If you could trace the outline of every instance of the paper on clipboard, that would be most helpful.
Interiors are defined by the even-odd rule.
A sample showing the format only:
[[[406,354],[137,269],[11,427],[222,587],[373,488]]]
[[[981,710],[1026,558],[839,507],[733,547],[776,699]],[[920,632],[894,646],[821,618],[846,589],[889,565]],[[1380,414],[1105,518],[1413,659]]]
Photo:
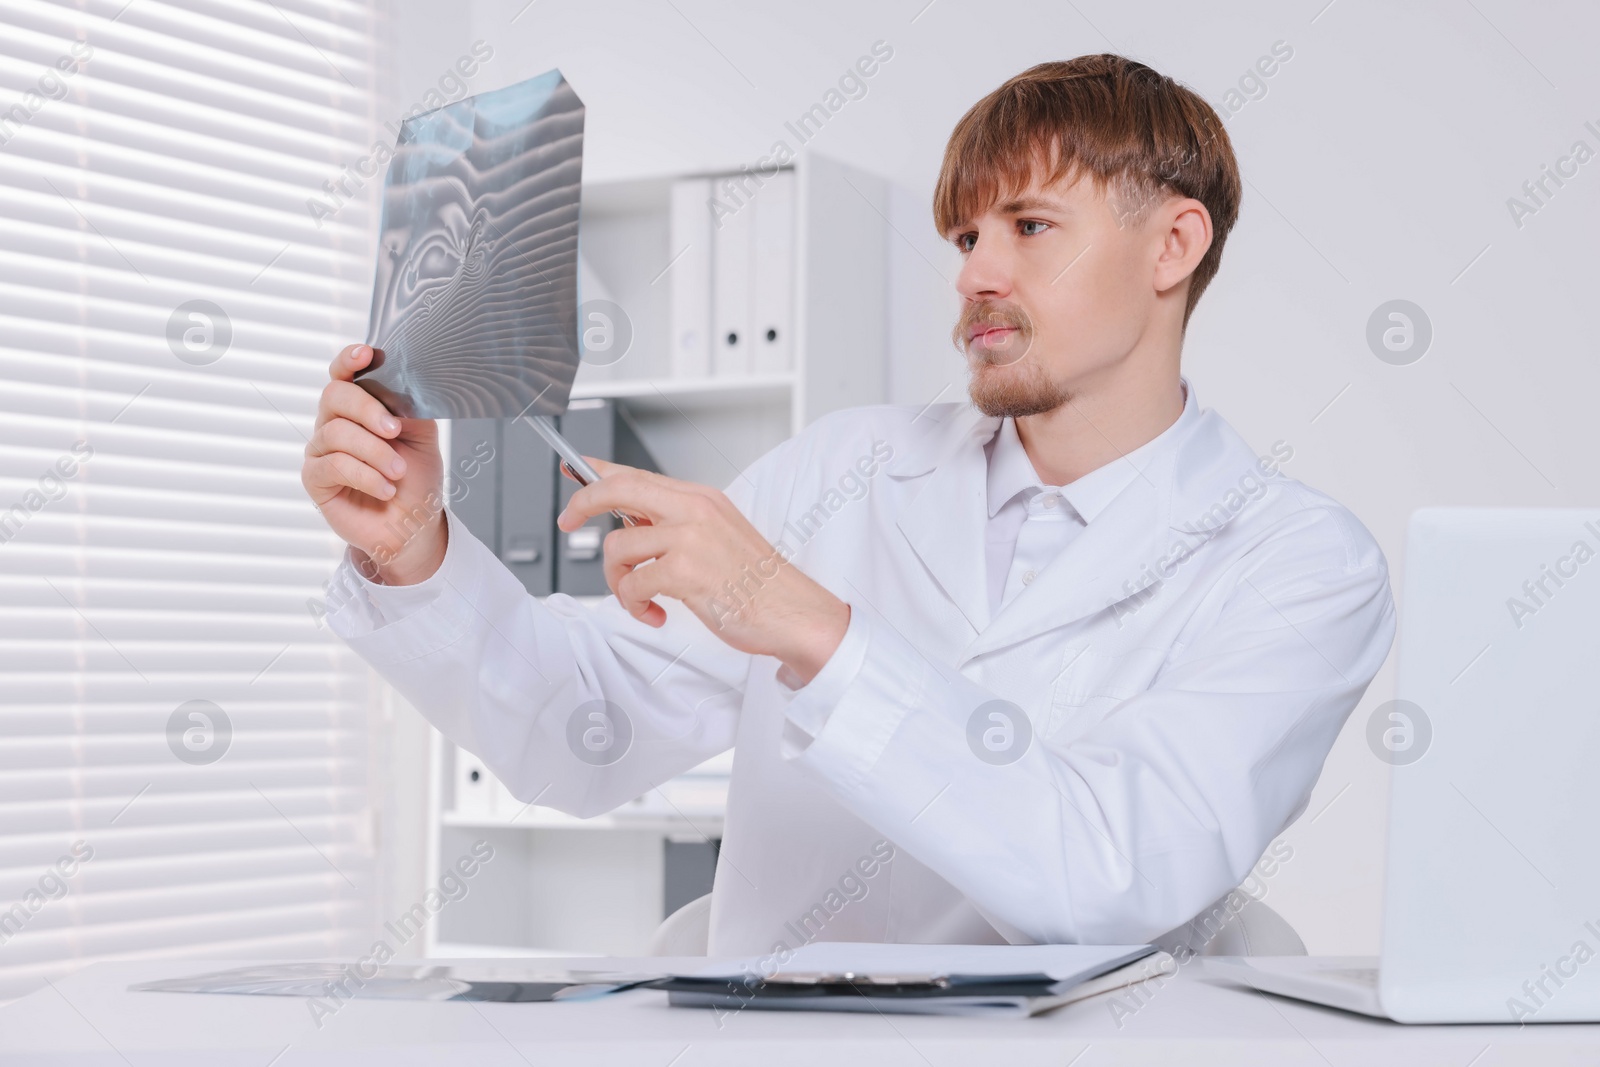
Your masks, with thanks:
[[[672,1005],[735,1011],[745,1009],[1005,1016],[1031,1016],[1104,992],[1176,973],[1176,959],[1152,946],[1101,946],[1067,945],[1029,946],[872,944],[816,941],[795,951],[776,969],[770,957],[710,962],[690,974],[652,983],[652,988],[667,989]]]

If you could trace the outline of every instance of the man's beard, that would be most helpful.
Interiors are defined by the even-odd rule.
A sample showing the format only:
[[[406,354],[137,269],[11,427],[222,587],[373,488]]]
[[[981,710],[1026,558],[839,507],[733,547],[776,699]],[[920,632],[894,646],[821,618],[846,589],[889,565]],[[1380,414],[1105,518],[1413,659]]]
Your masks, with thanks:
[[[967,358],[970,366],[969,395],[980,411],[991,417],[1019,417],[1049,412],[1068,402],[1070,394],[1047,377],[1037,362],[1029,360],[1036,333],[1031,317],[1019,306],[985,301],[966,305],[952,331],[952,341]],[[992,348],[975,347],[967,339],[968,333],[975,327],[1013,327],[1016,331],[1005,344]]]
[[[1048,378],[1036,363],[1024,361],[1006,366],[989,368],[980,356],[969,378],[969,394],[975,406],[988,417],[1015,418],[1051,412],[1071,400],[1071,394]]]

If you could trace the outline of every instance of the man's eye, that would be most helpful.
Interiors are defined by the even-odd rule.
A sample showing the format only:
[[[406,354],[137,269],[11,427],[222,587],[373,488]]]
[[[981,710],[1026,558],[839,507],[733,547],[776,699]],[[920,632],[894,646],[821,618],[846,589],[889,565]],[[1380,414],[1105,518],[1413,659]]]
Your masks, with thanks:
[[[1033,235],[1039,231],[1028,231],[1026,227],[1033,227],[1048,228],[1048,224],[1038,220],[1022,220],[1019,224],[1024,230],[1024,235]]]
[[[968,252],[972,250],[972,246],[967,243],[969,239],[976,240],[976,235],[968,233],[958,236],[955,241],[957,248],[962,252]]]

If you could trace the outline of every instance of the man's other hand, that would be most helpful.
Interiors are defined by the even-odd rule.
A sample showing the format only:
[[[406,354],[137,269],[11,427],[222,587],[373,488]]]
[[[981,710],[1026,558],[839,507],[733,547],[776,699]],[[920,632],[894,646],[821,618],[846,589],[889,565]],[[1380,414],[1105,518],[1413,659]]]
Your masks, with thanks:
[[[851,607],[787,561],[720,490],[585,456],[602,478],[576,492],[557,521],[561,531],[573,531],[593,517],[613,509],[647,520],[642,525],[613,529],[603,541],[606,582],[625,609],[642,621],[657,628],[666,622],[665,610],[651,600],[658,595],[680,600],[725,643],[741,651],[772,656],[783,662],[802,685],[810,680],[832,656],[848,627]]]

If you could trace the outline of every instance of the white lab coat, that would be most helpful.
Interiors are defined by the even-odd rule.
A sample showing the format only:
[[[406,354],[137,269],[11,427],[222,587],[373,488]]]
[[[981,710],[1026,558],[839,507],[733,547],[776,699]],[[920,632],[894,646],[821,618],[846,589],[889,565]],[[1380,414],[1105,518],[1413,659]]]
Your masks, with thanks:
[[[1273,838],[1303,811],[1330,745],[1390,649],[1395,619],[1385,560],[1369,532],[1341,505],[1276,471],[1277,455],[1258,456],[1219,415],[1205,410],[1053,561],[990,620],[984,565],[986,443],[1001,423],[961,402],[927,407],[878,406],[830,413],[753,464],[726,489],[740,510],[799,567],[853,607],[845,641],[809,686],[794,692],[777,680],[778,661],[733,651],[675,600],[661,630],[631,619],[612,597],[591,608],[561,594],[537,600],[452,516],[446,565],[424,587],[374,588],[345,563],[338,573],[329,624],[448,737],[480,756],[516,796],[585,817],[611,810],[731,746],[736,752],[711,913],[711,953],[768,954],[814,939],[925,942],[1146,943],[1182,925],[1241,882]],[[620,760],[599,767],[575,755],[587,712],[602,697],[623,711],[633,736]],[[1008,734],[981,706],[1000,699],[1024,710],[1029,724]]]

